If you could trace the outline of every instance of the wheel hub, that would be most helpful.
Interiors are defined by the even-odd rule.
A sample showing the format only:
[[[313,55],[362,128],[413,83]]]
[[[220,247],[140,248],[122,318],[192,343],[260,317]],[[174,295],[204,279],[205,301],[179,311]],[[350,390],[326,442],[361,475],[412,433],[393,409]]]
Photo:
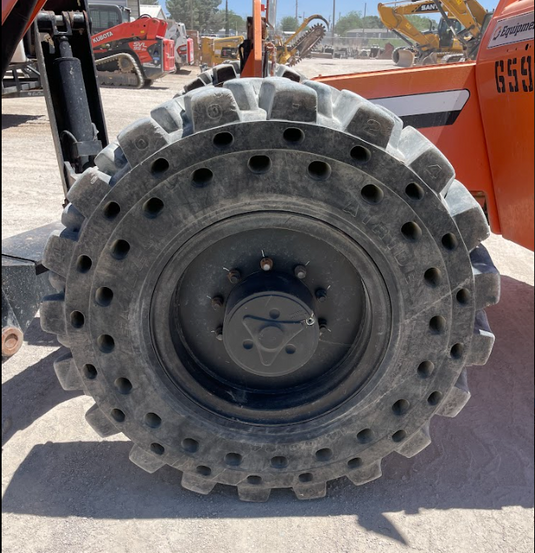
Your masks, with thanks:
[[[319,341],[319,329],[314,314],[314,300],[309,290],[296,278],[284,274],[268,273],[258,273],[252,275],[232,291],[227,306],[223,331],[223,340],[226,350],[233,361],[248,372],[258,375],[272,377],[289,374],[299,369],[313,356]]]

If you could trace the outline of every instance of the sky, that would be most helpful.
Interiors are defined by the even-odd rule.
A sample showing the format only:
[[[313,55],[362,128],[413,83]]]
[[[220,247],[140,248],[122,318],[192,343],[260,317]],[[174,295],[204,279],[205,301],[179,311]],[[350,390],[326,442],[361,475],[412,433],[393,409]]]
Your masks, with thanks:
[[[357,11],[363,14],[366,6],[366,15],[377,15],[377,9],[378,0],[373,1],[355,0],[335,0],[336,6],[336,19],[351,11]],[[302,17],[304,11],[306,17],[317,13],[324,16],[328,20],[332,19],[333,7],[333,0],[297,0],[299,16]],[[252,0],[228,0],[229,8],[243,17],[249,15],[252,10]],[[277,5],[277,19],[287,16],[295,16],[296,6],[296,0],[278,0]],[[493,9],[497,6],[498,0],[478,0],[487,10]],[[220,9],[224,9],[226,3],[223,1],[220,6]],[[159,0],[161,5],[165,7],[165,0]]]

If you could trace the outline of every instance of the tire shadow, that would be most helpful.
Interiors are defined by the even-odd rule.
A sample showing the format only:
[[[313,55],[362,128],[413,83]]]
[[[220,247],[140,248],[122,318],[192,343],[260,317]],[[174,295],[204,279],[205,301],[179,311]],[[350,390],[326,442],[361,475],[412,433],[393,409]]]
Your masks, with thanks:
[[[151,476],[128,461],[131,443],[123,441],[104,441],[37,444],[33,447],[12,477],[3,499],[3,512],[48,517],[86,517],[98,519],[177,519],[342,516],[353,515],[355,525],[405,544],[406,540],[384,514],[400,512],[415,516],[423,509],[466,509],[497,510],[512,506],[533,508],[534,467],[533,451],[533,286],[502,276],[502,301],[487,313],[497,338],[493,354],[486,367],[473,367],[468,371],[473,398],[456,419],[434,418],[431,425],[432,445],[411,460],[394,454],[383,461],[383,478],[357,489],[344,478],[330,483],[328,497],[322,500],[299,503],[290,490],[274,490],[267,504],[240,503],[234,488],[218,485],[210,496],[200,496],[180,488],[180,471],[166,466]],[[73,396],[61,391],[52,373],[51,355],[8,382],[7,409],[18,414],[19,427],[26,427],[56,404]],[[43,393],[30,398],[25,395],[25,381],[42,378]]]
[[[54,372],[53,365],[55,359],[62,354],[62,350],[56,350],[16,375],[2,385],[2,449],[15,433],[28,427],[56,406],[82,394],[81,392],[65,392],[61,387]],[[55,335],[44,332],[41,328],[39,317],[35,317],[25,333],[22,349],[16,356],[24,355],[24,349],[27,345],[62,348]],[[10,363],[9,357],[4,363]]]
[[[16,127],[35,120],[40,119],[44,116],[40,115],[16,114],[2,114],[2,130],[7,129],[12,127]]]

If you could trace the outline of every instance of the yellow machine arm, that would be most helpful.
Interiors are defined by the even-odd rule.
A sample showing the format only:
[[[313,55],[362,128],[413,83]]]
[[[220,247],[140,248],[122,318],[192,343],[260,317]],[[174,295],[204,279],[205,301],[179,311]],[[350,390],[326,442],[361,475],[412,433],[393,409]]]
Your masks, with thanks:
[[[323,16],[316,14],[305,19],[298,29],[288,38],[282,42],[282,40],[276,41],[277,61],[280,64],[295,65],[312,50],[315,45],[319,44],[325,35],[326,28],[321,24],[317,24],[307,29],[308,25],[315,20],[321,20],[328,29],[329,23]]]
[[[287,47],[291,43],[296,41],[301,33],[306,30],[307,26],[314,20],[318,19],[324,22],[328,28],[329,24],[328,22],[322,15],[316,14],[305,19],[298,29],[282,44]]]
[[[471,34],[473,38],[477,38],[481,34],[487,11],[475,0],[440,0],[444,6],[446,11],[448,12],[463,25],[464,29]]]
[[[399,5],[395,2],[386,4],[378,3],[378,9],[379,15],[385,27],[402,35],[410,39],[424,51],[429,50],[437,50],[439,46],[439,40],[437,35],[433,33],[424,33],[421,31],[407,19],[406,15],[417,15],[431,13],[435,13],[439,11],[433,0],[425,0],[421,2],[414,2],[410,4]]]

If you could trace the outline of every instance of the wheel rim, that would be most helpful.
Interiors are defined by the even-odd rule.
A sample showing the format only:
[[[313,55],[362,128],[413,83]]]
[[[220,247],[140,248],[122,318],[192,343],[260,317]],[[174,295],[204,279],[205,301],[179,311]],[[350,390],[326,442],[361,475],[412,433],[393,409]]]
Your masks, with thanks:
[[[295,214],[292,229],[283,228],[290,213],[272,212],[229,218],[196,235],[187,246],[173,253],[158,279],[150,309],[151,333],[150,342],[160,361],[158,370],[175,395],[179,390],[204,409],[223,417],[260,424],[289,424],[313,419],[325,415],[358,393],[380,366],[391,334],[392,312],[385,282],[372,260],[357,243],[324,222]],[[262,271],[259,260],[268,255],[274,266],[271,271]],[[275,297],[278,305],[273,309],[263,309],[264,298]],[[232,284],[227,276],[239,266],[240,282]],[[288,314],[292,315],[285,325],[268,321]],[[300,280],[295,274],[299,266],[306,266],[306,276]],[[271,338],[277,345],[266,343],[263,352],[257,350]],[[291,309],[298,310],[297,320]]]

